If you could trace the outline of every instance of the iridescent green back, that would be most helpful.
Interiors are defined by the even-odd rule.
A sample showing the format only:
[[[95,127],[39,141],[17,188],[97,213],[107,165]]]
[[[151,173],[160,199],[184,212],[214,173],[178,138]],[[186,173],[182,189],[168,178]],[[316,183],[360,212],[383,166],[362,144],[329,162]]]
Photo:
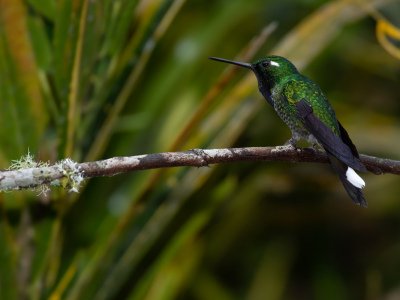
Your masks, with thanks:
[[[315,115],[338,135],[339,135],[339,128],[335,114],[330,104],[318,85],[306,77],[298,73],[297,74],[293,74],[284,78],[274,86],[272,93],[272,97],[274,101],[274,108],[288,126],[293,130],[299,131],[299,128],[304,128],[295,110],[295,104],[303,99],[313,108],[314,115]]]

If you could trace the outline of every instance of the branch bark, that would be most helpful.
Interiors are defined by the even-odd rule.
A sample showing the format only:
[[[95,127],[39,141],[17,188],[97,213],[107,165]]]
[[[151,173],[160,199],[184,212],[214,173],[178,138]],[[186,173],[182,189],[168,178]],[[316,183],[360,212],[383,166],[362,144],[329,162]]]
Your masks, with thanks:
[[[276,147],[257,147],[212,149],[196,149],[180,152],[169,152],[123,157],[116,157],[99,161],[76,163],[68,159],[62,161],[51,166],[38,167],[4,171],[0,172],[0,190],[17,190],[31,188],[46,185],[59,185],[68,187],[73,191],[77,191],[79,185],[84,179],[102,176],[110,176],[133,171],[183,166],[200,167],[223,163],[230,163],[242,161],[282,161],[295,163],[300,162],[327,163],[328,159],[324,152],[308,148],[297,149],[281,146]],[[400,174],[400,161],[364,155],[359,157],[371,173],[378,174],[390,173],[395,174]]]

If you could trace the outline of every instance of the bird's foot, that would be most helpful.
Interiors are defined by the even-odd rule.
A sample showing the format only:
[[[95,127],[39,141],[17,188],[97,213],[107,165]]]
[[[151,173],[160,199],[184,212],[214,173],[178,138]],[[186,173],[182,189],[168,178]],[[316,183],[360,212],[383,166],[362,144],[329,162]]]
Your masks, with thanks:
[[[311,146],[311,148],[315,151],[321,151],[323,148],[317,143],[313,143]]]
[[[293,150],[297,149],[296,144],[296,140],[295,140],[292,138],[290,139],[286,142],[285,143],[284,145],[279,146],[275,147],[278,148],[276,149],[281,151],[288,150]]]
[[[307,139],[308,143],[311,145],[311,149],[313,149],[315,151],[319,151],[323,149],[322,146],[321,146],[313,135],[309,135]]]
[[[297,139],[292,137],[293,138],[291,138],[287,141],[285,142],[283,146],[279,146],[282,147],[289,149],[296,149]]]

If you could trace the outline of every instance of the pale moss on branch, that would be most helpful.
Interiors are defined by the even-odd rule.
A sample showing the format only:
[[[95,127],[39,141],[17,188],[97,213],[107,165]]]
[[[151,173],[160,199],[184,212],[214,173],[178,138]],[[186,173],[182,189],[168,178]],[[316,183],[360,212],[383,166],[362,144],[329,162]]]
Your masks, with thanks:
[[[64,176],[60,182],[60,185],[65,188],[69,188],[69,192],[73,192],[77,193],[79,192],[79,188],[83,181],[84,181],[83,172],[80,167],[78,163],[69,158],[67,158],[57,163],[55,166],[59,168],[59,170]]]
[[[48,167],[50,164],[47,162],[36,161],[34,156],[28,151],[28,153],[17,160],[12,160],[11,165],[6,169],[9,170],[17,170],[29,168],[33,168]]]
[[[36,161],[33,155],[29,153],[17,160],[13,160],[10,166],[3,175],[0,189],[4,191],[26,189],[38,191],[39,195],[46,195],[50,189],[49,186],[60,186],[69,190],[69,192],[78,192],[81,185],[84,179],[82,170],[78,163],[68,158],[51,165],[47,162]]]

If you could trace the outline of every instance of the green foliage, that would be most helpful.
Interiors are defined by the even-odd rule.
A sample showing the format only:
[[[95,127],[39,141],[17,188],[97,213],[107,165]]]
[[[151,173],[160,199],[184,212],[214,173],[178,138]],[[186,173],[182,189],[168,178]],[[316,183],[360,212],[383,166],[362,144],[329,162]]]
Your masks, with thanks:
[[[286,56],[323,87],[360,152],[398,158],[400,144],[398,82],[398,63],[377,45],[366,5],[354,1],[296,1],[229,0],[207,1],[160,0],[59,0],[1,0],[0,8],[0,163],[3,168],[29,151],[43,161],[55,161],[68,156],[77,161],[95,160],[107,157],[197,148],[283,144],[290,134],[259,95],[254,74],[207,60],[208,55],[250,61],[267,53]],[[183,168],[138,172],[113,178],[93,178],[77,196],[55,189],[45,196],[29,192],[0,193],[0,299],[211,299],[292,299],[328,298],[337,299],[380,298],[399,291],[398,221],[400,217],[397,178],[366,175],[366,196],[371,208],[362,209],[353,205],[335,177],[325,165],[290,165],[279,163],[242,163],[197,169]],[[400,18],[388,1],[375,1],[383,15],[389,10],[391,18]],[[273,34],[273,22],[279,23]]]

